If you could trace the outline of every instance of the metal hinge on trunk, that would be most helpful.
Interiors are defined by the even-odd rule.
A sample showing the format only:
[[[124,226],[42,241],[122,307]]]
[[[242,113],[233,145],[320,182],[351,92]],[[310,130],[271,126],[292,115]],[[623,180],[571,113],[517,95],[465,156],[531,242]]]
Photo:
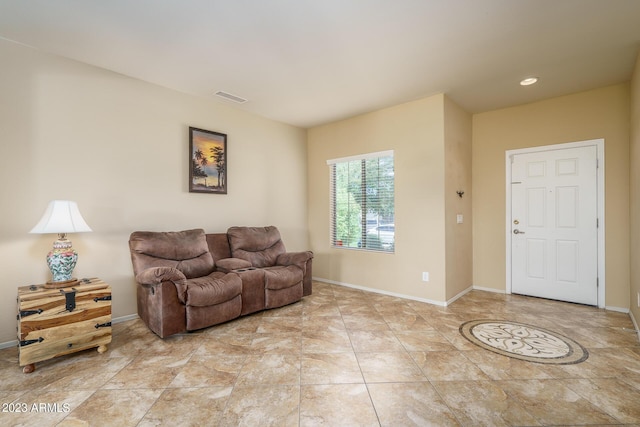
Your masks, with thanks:
[[[19,317],[16,318],[18,319],[21,317],[25,317],[36,314],[40,314],[44,311],[41,309],[38,309],[34,310],[20,310],[19,313]]]
[[[66,302],[65,307],[67,311],[72,312],[76,307],[76,302],[75,298],[76,292],[76,288],[71,291],[65,292],[62,288],[60,291],[65,297]]]
[[[31,344],[42,342],[44,339],[43,337],[39,337],[38,339],[27,340],[19,341],[19,346],[22,347],[27,346]]]

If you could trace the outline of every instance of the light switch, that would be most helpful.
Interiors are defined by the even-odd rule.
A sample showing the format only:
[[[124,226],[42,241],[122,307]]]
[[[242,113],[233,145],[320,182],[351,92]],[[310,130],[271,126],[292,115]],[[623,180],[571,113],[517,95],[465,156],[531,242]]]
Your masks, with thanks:
[[[463,222],[463,215],[461,214],[457,214],[457,224],[462,224]]]

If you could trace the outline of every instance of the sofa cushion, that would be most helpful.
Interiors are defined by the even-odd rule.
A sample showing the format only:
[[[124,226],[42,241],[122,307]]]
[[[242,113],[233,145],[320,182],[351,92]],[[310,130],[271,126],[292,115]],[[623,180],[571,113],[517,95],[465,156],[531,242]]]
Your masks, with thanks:
[[[216,266],[217,270],[221,271],[226,272],[233,270],[242,269],[251,267],[251,263],[247,260],[236,258],[225,258],[217,261]]]
[[[274,266],[278,256],[286,251],[279,232],[277,228],[272,225],[267,227],[232,227],[227,230],[232,257],[237,258],[244,259],[251,262],[252,266],[260,268]]]
[[[183,302],[188,306],[195,306],[204,307],[219,304],[231,300],[241,294],[242,284],[240,277],[236,274],[227,274],[219,272],[214,272],[207,276],[187,280],[185,286],[185,299]]]
[[[298,266],[276,266],[272,267],[264,268],[265,276],[265,289],[269,289],[273,290],[278,289],[283,289],[291,287],[301,283],[303,279],[303,272]]]
[[[230,258],[231,254],[227,234],[225,233],[213,233],[205,235],[209,246],[209,250],[217,267],[217,262],[219,259]]]
[[[215,265],[209,250],[205,233],[201,228],[176,232],[160,232],[138,231],[131,234],[129,242],[132,255],[132,260],[135,274],[151,267],[169,267],[179,269],[188,279],[207,275],[213,271]]]

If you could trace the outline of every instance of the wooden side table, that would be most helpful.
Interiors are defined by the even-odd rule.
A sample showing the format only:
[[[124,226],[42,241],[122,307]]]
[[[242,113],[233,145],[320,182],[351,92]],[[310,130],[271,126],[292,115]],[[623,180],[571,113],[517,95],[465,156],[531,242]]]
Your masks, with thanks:
[[[35,371],[35,363],[63,355],[95,347],[99,353],[105,352],[112,336],[111,319],[111,287],[98,278],[80,280],[76,283],[57,289],[46,288],[44,284],[18,287],[18,315],[19,365],[24,367],[22,372],[29,373]]]

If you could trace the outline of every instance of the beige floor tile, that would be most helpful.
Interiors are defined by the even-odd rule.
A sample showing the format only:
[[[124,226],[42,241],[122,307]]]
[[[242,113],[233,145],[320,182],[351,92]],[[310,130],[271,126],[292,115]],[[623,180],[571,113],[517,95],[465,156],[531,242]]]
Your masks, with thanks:
[[[259,426],[287,427],[299,425],[300,388],[296,386],[235,386],[221,418],[217,425],[221,427],[227,427],[245,426],[250,427]]]
[[[384,353],[356,353],[356,355],[366,383],[395,382],[411,382],[426,381],[428,380],[407,352],[386,352]]]
[[[356,355],[352,352],[346,352],[344,353],[306,353],[302,356],[301,365],[301,384],[331,384],[354,383],[365,383],[362,374]]]
[[[303,326],[303,332],[314,331],[347,331],[345,326],[341,316],[321,316],[317,317],[303,316],[302,320]]]
[[[106,389],[130,389],[153,388],[164,388],[168,386],[189,361],[189,358],[185,358],[166,356],[157,356],[155,357],[142,355],[132,361],[129,365],[122,369],[101,388]]]
[[[253,334],[257,332],[257,329],[261,322],[263,315],[261,311],[257,313],[254,313],[248,316],[244,316],[222,324],[216,325],[210,328],[203,330],[203,333],[208,336],[216,337],[222,334],[236,336],[240,335]]]
[[[73,411],[80,406],[86,400],[91,398],[93,391],[86,390],[48,391],[35,390],[24,394],[14,400],[2,400],[2,408],[0,408],[0,424],[4,426],[54,426],[61,422]]]
[[[91,425],[139,426],[160,425],[292,425],[415,425],[512,426],[563,423],[640,425],[638,414],[640,395],[640,345],[629,315],[597,308],[521,296],[472,291],[445,307],[314,281],[314,294],[293,305],[252,314],[206,329],[160,339],[139,319],[113,324],[113,339],[106,354],[99,354],[93,349],[37,363],[36,372],[22,374],[16,346],[0,350],[0,403],[21,403],[68,404],[67,412],[18,414],[0,412],[0,425],[61,425],[67,427]],[[505,319],[538,326],[571,337],[589,350],[588,360],[570,365],[535,364],[499,355],[472,344],[459,333],[461,323],[481,319]]]
[[[586,328],[586,332],[579,331],[584,334],[590,334],[593,338],[599,342],[601,347],[640,347],[640,343],[636,334],[621,329],[616,327],[599,327],[595,328]]]
[[[624,377],[635,374],[640,374],[640,357],[637,357],[634,352],[624,348],[594,348],[588,350],[589,356],[587,360],[579,364],[563,365],[557,365],[556,369],[566,373],[561,377],[582,378],[601,378]]]
[[[200,346],[194,353],[194,355],[203,356],[218,354],[225,355],[247,355],[252,353],[253,351],[251,347],[255,334],[242,334],[236,335],[230,332],[226,332],[215,335],[209,335],[202,338]]]
[[[307,317],[333,317],[340,316],[341,314],[338,306],[333,298],[324,301],[320,301],[316,303],[312,303],[304,305],[303,311],[303,315]]]
[[[640,390],[632,386],[620,379],[584,379],[580,380],[567,380],[563,383],[569,388],[607,414],[615,418],[617,421],[628,424],[640,424]]]
[[[596,424],[615,424],[617,420],[567,387],[566,380],[526,380],[522,381],[503,381],[497,382],[508,394],[518,401],[535,417],[544,425],[573,425]]]
[[[98,390],[75,409],[70,412],[63,422],[58,426],[77,425],[116,426],[124,427],[137,425],[162,393],[163,389],[148,389],[144,388],[132,390]]]
[[[379,319],[380,314],[373,306],[365,301],[362,297],[351,299],[337,299],[337,303],[341,314],[344,318],[351,317],[356,317],[363,318],[367,317]]]
[[[435,330],[433,326],[426,321],[423,317],[417,314],[405,314],[403,313],[399,314],[389,313],[387,314],[382,314],[385,321],[393,331],[418,331]]]
[[[251,355],[247,357],[243,366],[238,376],[236,384],[239,386],[260,385],[300,385],[300,356],[287,354],[265,354],[263,355]]]
[[[131,363],[132,358],[126,358],[122,357],[116,358],[89,358],[77,357],[72,364],[63,369],[56,370],[54,374],[56,380],[40,388],[43,390],[96,390],[104,385],[122,370]]]
[[[362,384],[334,384],[332,385],[306,385],[301,387],[300,408],[300,426],[380,426],[366,386]]]
[[[355,331],[349,331],[349,334],[353,348],[357,352],[385,352],[404,351],[404,348],[392,331],[367,331],[357,330]]]
[[[353,351],[350,338],[346,331],[316,330],[302,331],[302,353],[333,353],[338,352]]]
[[[553,378],[544,365],[520,360],[500,355],[487,350],[479,349],[481,350],[465,351],[464,356],[477,366],[491,379],[495,380],[518,379],[548,379]]]
[[[450,343],[458,350],[466,351],[467,350],[471,351],[473,350],[477,350],[479,347],[471,342],[460,334],[459,327],[455,328],[446,328],[442,327],[436,330]]]
[[[193,387],[230,386],[234,385],[247,356],[243,355],[212,355],[210,356],[193,356],[189,361],[177,374],[168,387],[172,388]]]
[[[302,332],[302,324],[299,317],[285,317],[263,316],[261,322],[258,327],[257,332],[258,334],[267,333],[279,333]]]
[[[169,426],[178,426],[185,427],[190,426],[197,427],[209,425],[217,425],[223,413],[225,407],[231,395],[232,387],[200,387],[194,388],[167,389],[162,393],[137,426],[138,427]]]
[[[434,329],[439,330],[445,330],[458,329],[462,323],[469,320],[473,320],[473,317],[463,316],[450,311],[445,312],[438,312],[428,315],[423,313],[419,313]]]
[[[633,374],[620,378],[622,381],[638,390],[640,390],[640,374]]]
[[[450,382],[432,382],[434,387],[462,425],[469,426],[536,426],[540,425],[536,418],[528,412],[528,408],[516,399],[512,398],[494,381],[466,381],[462,382],[452,381]]]
[[[377,313],[370,313],[364,314],[343,314],[343,320],[345,325],[348,330],[377,331],[386,331],[390,330],[390,327],[381,315]]]
[[[201,337],[197,334],[184,334],[182,335],[174,335],[163,339],[156,337],[152,340],[150,340],[144,348],[140,350],[139,354],[145,354],[153,356],[168,356],[185,358],[190,357],[201,344]]]
[[[261,315],[265,317],[273,317],[271,316],[280,317],[293,317],[298,318],[302,315],[303,307],[303,303],[300,301],[295,303],[273,309],[271,309],[260,312]]]
[[[0,370],[0,391],[13,391],[24,392],[24,391],[41,389],[48,386],[53,383],[58,379],[56,372],[65,370],[69,366],[68,357],[62,357],[36,363],[36,371],[29,374],[23,374],[23,369],[19,367],[17,358],[13,363],[4,367]],[[1,351],[5,352],[10,349]]]
[[[138,320],[138,324],[134,324],[131,331],[122,331],[120,334],[112,336],[112,342],[108,345],[108,350],[105,354],[109,357],[129,357],[132,355],[138,355],[144,351],[154,343],[163,340],[149,330],[142,322]],[[140,327],[140,325],[144,326],[144,329]]]
[[[407,300],[398,299],[394,302],[384,300],[389,297],[384,297],[378,302],[374,302],[373,306],[377,312],[384,316],[386,315],[397,316],[416,316],[419,314],[408,304]]]
[[[250,345],[251,352],[255,354],[272,353],[277,353],[294,354],[298,355],[301,353],[302,333],[300,332],[269,333],[256,334]]]
[[[456,426],[460,425],[453,413],[439,396],[430,383],[426,382],[416,383],[391,383],[371,384],[367,386],[373,402],[381,426]]]
[[[457,351],[448,351],[446,352],[410,352],[411,356],[422,370],[428,379],[432,381],[471,381],[488,380],[490,379],[480,368],[465,357],[463,352]]]
[[[427,330],[425,331],[398,331],[395,334],[398,339],[407,351],[452,351],[456,349],[442,334],[435,330]]]

